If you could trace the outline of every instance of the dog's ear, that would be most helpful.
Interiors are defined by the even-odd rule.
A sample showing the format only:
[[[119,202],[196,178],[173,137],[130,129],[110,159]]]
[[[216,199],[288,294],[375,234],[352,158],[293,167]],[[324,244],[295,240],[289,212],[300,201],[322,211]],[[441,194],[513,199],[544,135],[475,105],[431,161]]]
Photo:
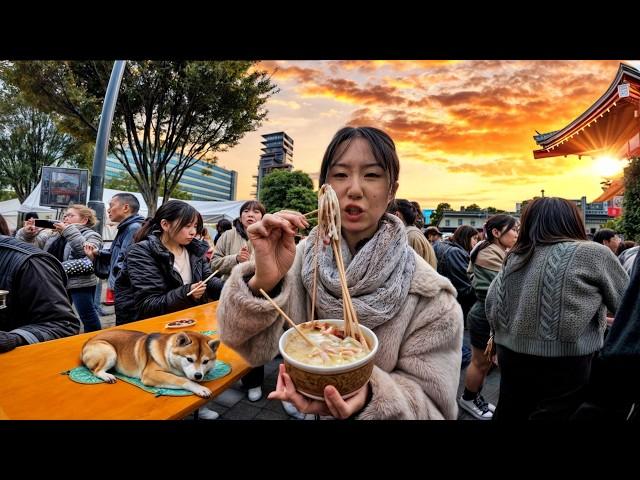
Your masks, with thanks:
[[[176,341],[176,345],[179,347],[183,347],[192,343],[191,339],[186,333],[182,332],[177,335]]]
[[[220,342],[220,340],[210,340],[208,343],[213,352],[216,353],[218,348],[219,348]]]

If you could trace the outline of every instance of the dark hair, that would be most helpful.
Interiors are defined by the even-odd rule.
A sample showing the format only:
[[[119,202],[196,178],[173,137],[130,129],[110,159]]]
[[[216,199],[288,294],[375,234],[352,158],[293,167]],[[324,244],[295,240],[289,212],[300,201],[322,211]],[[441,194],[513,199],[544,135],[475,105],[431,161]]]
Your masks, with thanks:
[[[443,235],[442,234],[436,226],[430,226],[426,228],[425,233],[424,231],[425,236],[436,235],[441,237]]]
[[[37,212],[27,212],[24,218],[25,221],[32,219],[31,218],[39,219],[39,216]]]
[[[620,243],[616,253],[617,257],[618,256],[624,251],[630,248],[632,248],[636,246],[636,242],[627,240]]]
[[[606,241],[610,241],[613,237],[617,235],[617,233],[613,230],[604,228],[599,230],[595,233],[593,237],[593,241],[594,241],[601,244],[606,240]]]
[[[6,221],[4,217],[0,214],[0,234],[9,236],[10,234],[10,230]]]
[[[517,241],[506,257],[505,265],[512,255],[524,256],[518,266],[511,271],[515,272],[523,267],[531,258],[537,245],[546,245],[575,240],[586,240],[586,233],[580,212],[574,202],[558,197],[543,197],[535,199],[526,205],[522,213],[519,233]]]
[[[417,212],[415,208],[412,203],[405,199],[396,199],[389,203],[387,210],[388,213],[395,214],[396,212],[400,212],[403,218],[405,223],[409,226],[414,225],[417,216]]]
[[[450,240],[452,242],[457,244],[461,246],[468,252],[470,252],[472,248],[471,245],[471,240],[473,237],[479,235],[475,228],[467,225],[462,225],[457,228],[454,233]]]
[[[335,134],[328,146],[324,154],[321,166],[319,181],[320,185],[325,184],[330,167],[339,159],[346,150],[354,138],[362,138],[368,142],[376,162],[388,173],[390,181],[390,190],[398,180],[399,174],[399,161],[394,142],[388,134],[381,130],[374,127],[362,126],[364,127],[344,127]]]
[[[497,214],[488,218],[483,228],[484,240],[472,253],[470,258],[472,263],[474,263],[480,251],[488,247],[498,239],[493,234],[493,229],[497,229],[501,234],[513,228],[517,221],[513,216],[505,214]]]
[[[232,227],[232,222],[227,219],[221,219],[216,225],[216,229],[223,232],[231,229]]]
[[[120,203],[126,204],[130,206],[130,209],[133,214],[137,214],[140,208],[140,204],[137,198],[133,194],[124,192],[122,193],[118,193],[113,196],[113,198],[117,198]]]
[[[421,208],[418,202],[414,201],[409,202],[413,205],[416,211],[416,218],[414,222],[414,226],[415,225],[419,228],[423,228],[425,223],[425,218]]]
[[[263,204],[260,202],[256,200],[249,200],[242,204],[241,208],[240,209],[240,217],[244,211],[247,210],[256,210],[260,211],[263,216],[266,214],[266,210]]]
[[[248,240],[248,237],[244,226],[241,221],[241,217],[243,212],[247,210],[257,210],[261,212],[263,217],[266,213],[266,210],[262,203],[255,200],[251,200],[246,202],[241,206],[240,211],[240,216],[234,221],[234,225],[236,229],[240,235],[243,239]]]
[[[196,209],[184,201],[178,200],[170,200],[158,209],[154,217],[148,217],[136,234],[134,238],[135,243],[145,239],[152,233],[162,232],[161,224],[161,220],[165,220],[172,223],[177,221],[176,225],[171,229],[171,233],[174,234],[187,225],[195,221],[197,222],[196,231],[201,233],[203,226],[202,217]]]

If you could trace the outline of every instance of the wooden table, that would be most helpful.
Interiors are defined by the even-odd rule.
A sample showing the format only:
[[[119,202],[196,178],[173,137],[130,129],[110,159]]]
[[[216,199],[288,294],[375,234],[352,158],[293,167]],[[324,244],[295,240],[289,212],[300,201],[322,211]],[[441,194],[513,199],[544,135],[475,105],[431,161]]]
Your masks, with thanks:
[[[82,345],[97,332],[84,334],[22,347],[0,355],[0,419],[65,420],[78,419],[105,420],[150,419],[157,420],[182,418],[209,401],[195,395],[183,396],[162,396],[158,397],[120,379],[114,384],[78,384],[62,373],[81,365],[80,356]],[[148,332],[173,333],[186,330],[202,331],[217,330],[216,310],[217,301],[178,312],[148,319],[113,328],[118,328]],[[229,364],[232,369],[231,373],[221,378],[203,383],[217,396],[249,371],[251,367],[234,351],[222,343],[218,351],[217,358]],[[183,318],[193,318],[198,322],[191,328],[170,330],[164,327],[167,322]]]

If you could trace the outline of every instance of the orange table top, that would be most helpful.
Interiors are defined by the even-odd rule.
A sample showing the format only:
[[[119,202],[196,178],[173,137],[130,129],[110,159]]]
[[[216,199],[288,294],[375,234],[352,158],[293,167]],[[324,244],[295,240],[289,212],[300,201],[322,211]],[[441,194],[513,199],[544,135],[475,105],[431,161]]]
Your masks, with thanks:
[[[158,397],[120,379],[114,384],[78,384],[62,373],[81,365],[80,355],[83,344],[97,332],[83,334],[21,347],[0,355],[0,419],[63,420],[81,419],[94,420],[181,419],[209,401],[195,395]],[[112,328],[135,330],[146,332],[174,333],[187,330],[201,331],[217,329],[216,309],[217,301],[181,311]],[[218,350],[217,358],[231,365],[231,373],[221,378],[203,383],[217,396],[249,371],[251,367],[233,350],[222,344]],[[165,329],[165,323],[182,318],[194,318],[197,322],[193,327],[182,329]]]

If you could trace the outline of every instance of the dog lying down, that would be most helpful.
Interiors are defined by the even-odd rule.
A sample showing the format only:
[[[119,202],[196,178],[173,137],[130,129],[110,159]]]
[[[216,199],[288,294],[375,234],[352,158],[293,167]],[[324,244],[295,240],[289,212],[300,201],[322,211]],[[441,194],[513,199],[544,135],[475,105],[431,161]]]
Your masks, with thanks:
[[[163,388],[180,388],[188,390],[201,397],[208,398],[212,393],[209,389],[193,381],[201,381],[215,365],[216,355],[220,342],[197,332],[189,331],[171,334],[154,333],[148,334],[137,331],[116,329],[99,333],[90,339],[83,345],[81,357],[84,365],[92,371],[94,375],[109,383],[115,383],[116,377],[106,371],[114,367],[116,371],[127,376],[139,378],[144,385]]]

